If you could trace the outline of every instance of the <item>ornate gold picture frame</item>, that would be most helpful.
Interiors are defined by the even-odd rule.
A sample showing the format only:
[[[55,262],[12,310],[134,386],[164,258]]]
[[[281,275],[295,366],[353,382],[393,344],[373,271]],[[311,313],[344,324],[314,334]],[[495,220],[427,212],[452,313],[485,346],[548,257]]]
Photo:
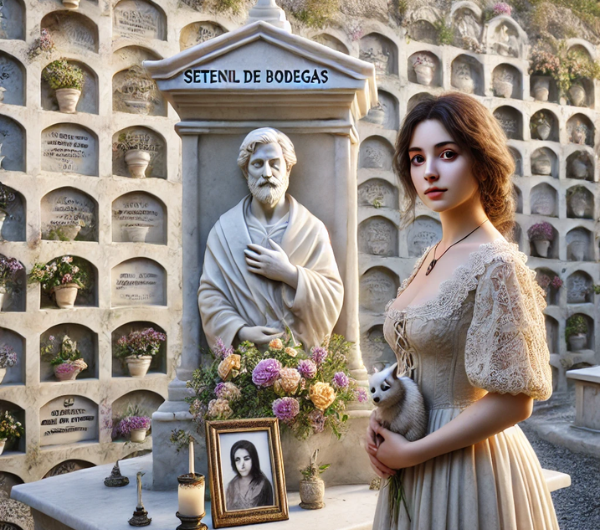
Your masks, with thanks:
[[[219,528],[285,520],[289,519],[288,503],[278,421],[274,418],[206,421],[206,431],[211,499],[211,509],[213,528]]]

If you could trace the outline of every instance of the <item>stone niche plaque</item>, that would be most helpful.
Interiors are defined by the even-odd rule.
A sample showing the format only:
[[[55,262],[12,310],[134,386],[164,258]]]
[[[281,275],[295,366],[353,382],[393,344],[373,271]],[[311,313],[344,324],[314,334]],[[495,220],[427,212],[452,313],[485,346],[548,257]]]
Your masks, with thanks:
[[[441,239],[442,232],[440,223],[436,220],[425,216],[422,216],[415,219],[409,229],[408,236],[408,252],[410,257],[420,257],[426,249]]]
[[[360,307],[362,309],[382,314],[388,301],[395,298],[396,293],[399,286],[399,280],[397,275],[388,269],[383,267],[375,267],[368,270],[360,279]]]
[[[145,172],[146,177],[162,178],[167,179],[166,143],[163,137],[158,133],[146,127],[130,127],[117,132],[113,137],[113,174],[118,176],[131,177],[131,174],[126,163],[125,156],[129,149],[139,149],[148,152],[150,156],[149,164]]]
[[[377,208],[387,208],[398,209],[398,189],[390,183],[382,179],[371,179],[359,186],[358,190],[359,206],[369,206]]]
[[[556,189],[547,184],[543,183],[534,187],[531,191],[530,201],[531,199],[531,213],[545,216],[556,217],[558,216],[558,194]]]
[[[496,109],[493,113],[495,117],[504,131],[508,139],[522,140],[522,115],[517,109],[508,106],[504,106]]]
[[[197,22],[188,25],[183,28],[180,35],[180,49],[181,51],[226,33],[226,30],[218,24],[207,21],[202,22]]]
[[[25,7],[23,2],[18,0],[2,0],[0,7],[0,39],[12,39],[25,40]]]
[[[360,252],[376,256],[387,257],[398,256],[398,232],[396,227],[393,222],[383,217],[372,217],[362,222],[358,228],[358,247]]]
[[[62,11],[50,13],[43,18],[39,28],[45,28],[49,30],[51,34],[57,49],[61,50],[61,53],[70,52],[79,53],[89,51],[98,53],[98,29],[95,23],[87,17],[78,13]]]
[[[386,139],[382,137],[374,136],[364,140],[361,145],[359,155],[359,167],[367,169],[378,169],[388,171],[392,171],[393,148]]]
[[[567,252],[567,259],[573,261],[590,261],[594,259],[593,254],[592,243],[594,240],[593,235],[587,228],[579,227],[568,232],[566,236]]]
[[[157,6],[149,2],[142,0],[123,0],[116,5],[113,12],[113,32],[116,37],[135,38],[166,40],[166,18],[164,12]]]
[[[74,188],[60,188],[47,194],[41,201],[41,212],[42,238],[50,240],[64,240],[76,232],[76,240],[87,241],[97,241],[97,202],[88,195]]]
[[[166,208],[159,199],[147,193],[141,192],[135,192],[121,196],[114,201],[112,207],[112,242],[132,242],[131,229],[136,227],[147,228],[145,243],[166,244],[167,240],[166,227],[167,229]]]
[[[6,210],[7,216],[0,231],[0,241],[25,241],[26,237],[26,202],[23,196],[15,190],[6,186],[4,189],[6,192],[8,200]]]
[[[98,406],[92,401],[82,396],[66,395],[53,399],[40,409],[40,446],[61,445],[98,439]]]
[[[111,274],[111,307],[156,305],[165,306],[167,302],[166,289],[166,273],[161,265],[152,260],[144,258],[136,258],[125,261],[113,268]]]
[[[379,369],[386,365],[390,365],[396,362],[395,355],[385,339],[383,333],[383,325],[375,325],[362,335],[361,346],[362,359],[368,372],[373,373],[375,365]]]
[[[25,89],[24,84],[25,74],[25,70],[22,64],[15,58],[5,53],[0,52],[0,102],[5,104],[20,105],[25,105]],[[0,18],[0,24],[6,19]],[[0,14],[3,12],[0,7]]]
[[[81,62],[68,60],[68,62],[81,68],[84,78],[84,87],[82,91],[76,107],[77,112],[82,112],[94,114],[98,114],[98,79],[94,71],[85,64]],[[59,111],[58,102],[56,98],[56,91],[51,89],[49,84],[42,79],[41,84],[41,105],[44,110]]]
[[[567,303],[572,304],[589,303],[593,303],[593,281],[589,274],[582,271],[576,271],[568,277],[566,282],[567,294]]]
[[[398,76],[398,54],[396,45],[391,40],[384,36],[376,33],[372,33],[360,39],[360,59],[370,62],[374,65],[378,76]]]
[[[17,122],[9,117],[0,115],[0,135],[1,153],[3,157],[0,166],[2,169],[14,171],[25,171],[25,132],[22,126]]]
[[[7,385],[23,383],[26,369],[25,346],[25,338],[13,331],[5,328],[0,327],[0,348],[7,346],[13,350],[14,350],[17,355],[17,364],[11,367],[7,367],[5,376],[0,384],[3,386]]]
[[[156,84],[140,66],[135,65],[127,69],[119,72],[113,76],[113,111],[124,112],[133,114],[167,116],[167,107],[164,99],[159,92]]]
[[[78,125],[62,123],[49,127],[42,132],[42,170],[51,172],[70,173],[92,176],[98,176],[98,144],[96,136],[90,131]]]

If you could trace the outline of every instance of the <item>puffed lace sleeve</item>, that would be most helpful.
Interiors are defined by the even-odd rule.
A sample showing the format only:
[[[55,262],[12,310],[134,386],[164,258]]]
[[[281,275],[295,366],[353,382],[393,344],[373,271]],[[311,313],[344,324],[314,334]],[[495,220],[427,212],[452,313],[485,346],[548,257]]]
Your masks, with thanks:
[[[487,265],[484,273],[480,276],[476,292],[473,319],[467,334],[465,350],[465,366],[468,377],[472,385],[491,392],[516,394],[524,393],[538,400],[547,400],[552,392],[552,379],[543,312],[546,305],[542,290],[535,280],[535,273],[520,260],[516,258],[508,261],[493,261]]]

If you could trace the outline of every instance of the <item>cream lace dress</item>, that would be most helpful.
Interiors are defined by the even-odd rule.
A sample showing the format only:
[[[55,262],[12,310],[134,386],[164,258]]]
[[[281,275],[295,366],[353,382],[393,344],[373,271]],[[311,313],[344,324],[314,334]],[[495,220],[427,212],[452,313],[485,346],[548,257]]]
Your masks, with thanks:
[[[399,371],[407,371],[418,384],[424,396],[429,413],[428,433],[433,432],[457,416],[465,408],[489,392],[517,394],[524,393],[538,400],[547,400],[551,394],[551,372],[542,310],[546,306],[542,290],[535,280],[535,273],[525,265],[527,258],[516,245],[500,238],[471,253],[467,263],[457,268],[452,277],[441,284],[437,296],[421,305],[408,307],[401,311],[386,308],[384,335],[396,353]],[[478,444],[443,455],[406,470],[403,481],[412,523],[408,519],[406,511],[401,505],[397,529],[426,530],[536,530],[559,529],[551,499],[539,462],[527,439],[518,426],[514,426]],[[391,529],[387,490],[384,485],[379,495],[373,530]],[[428,253],[428,248],[398,291],[399,296],[415,276]]]

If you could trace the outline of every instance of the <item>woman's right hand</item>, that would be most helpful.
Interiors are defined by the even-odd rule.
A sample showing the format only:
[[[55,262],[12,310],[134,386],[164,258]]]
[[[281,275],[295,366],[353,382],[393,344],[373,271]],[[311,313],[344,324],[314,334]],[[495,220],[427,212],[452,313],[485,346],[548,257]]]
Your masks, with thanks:
[[[374,410],[370,417],[365,440],[365,448],[368,454],[373,469],[377,476],[386,480],[389,476],[396,474],[395,470],[390,469],[378,460],[375,455],[377,451],[378,446],[375,429],[379,424],[375,417],[375,412]]]

